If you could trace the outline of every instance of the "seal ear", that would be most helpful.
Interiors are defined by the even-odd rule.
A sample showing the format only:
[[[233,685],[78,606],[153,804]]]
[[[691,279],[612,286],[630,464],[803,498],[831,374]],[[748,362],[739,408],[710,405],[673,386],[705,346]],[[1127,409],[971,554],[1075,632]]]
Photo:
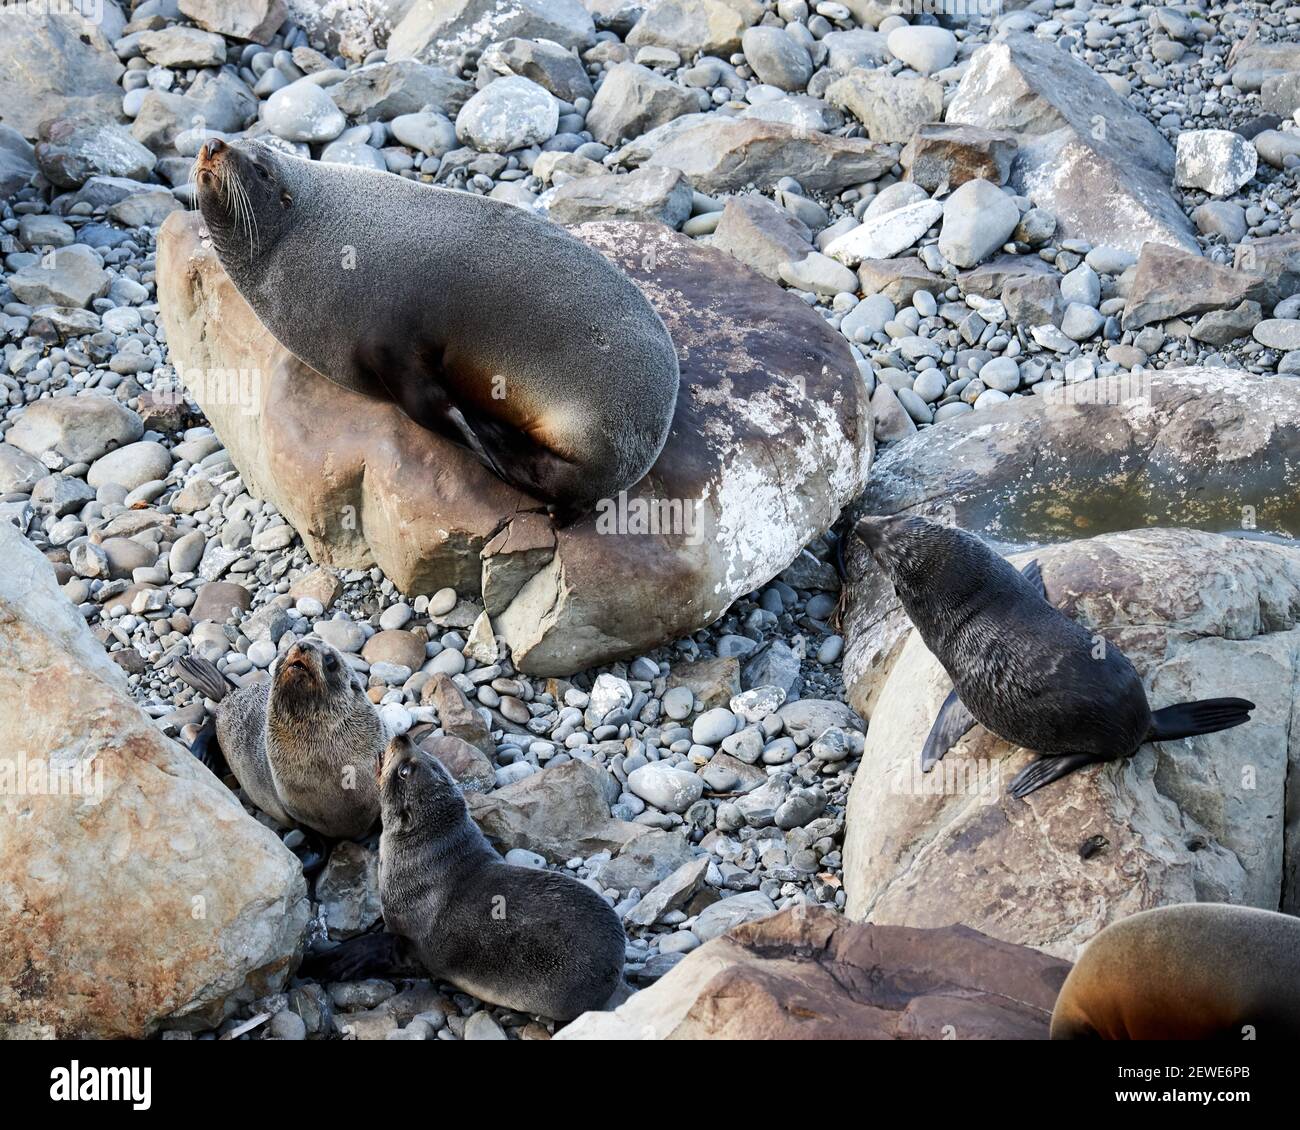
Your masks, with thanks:
[[[288,191],[282,190],[280,194],[280,201],[282,208],[287,209],[292,206],[293,200]]]

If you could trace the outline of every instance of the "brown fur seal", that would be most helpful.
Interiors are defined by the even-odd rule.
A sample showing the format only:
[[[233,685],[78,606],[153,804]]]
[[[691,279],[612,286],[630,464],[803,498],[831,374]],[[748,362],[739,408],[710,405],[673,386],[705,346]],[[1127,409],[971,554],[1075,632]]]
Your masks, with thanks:
[[[954,689],[941,708],[922,751],[922,768],[927,771],[977,722],[1007,741],[1042,754],[1013,779],[1008,790],[1019,799],[1079,768],[1132,756],[1141,744],[1207,734],[1245,723],[1255,704],[1241,698],[1216,698],[1151,710],[1139,675],[1117,646],[1107,645],[1098,656],[1093,636],[1048,603],[1036,560],[1020,572],[971,533],[914,516],[861,518],[855,529],[891,582],[914,627],[953,681]]]
[[[382,829],[379,868],[381,905],[387,930],[411,944],[430,974],[490,1003],[567,1022],[585,1011],[601,1009],[621,993],[626,941],[619,918],[600,896],[580,882],[552,871],[512,866],[502,860],[473,821],[459,789],[438,760],[404,735],[390,741],[383,756],[381,775]]]
[[[1189,903],[1148,910],[1109,925],[1093,938],[1064,982],[1053,1012],[1050,1031],[1052,1039],[1103,1039],[1110,1040],[1300,1038],[1300,919],[1290,915],[1227,904]]]
[[[633,485],[651,469],[669,434],[679,383],[677,354],[662,322],[641,291],[604,257],[544,218],[495,199],[433,187],[384,172],[303,160],[250,140],[233,143],[206,141],[196,163],[197,199],[218,256],[237,288],[272,334],[306,364],[345,388],[394,401],[415,421],[464,445],[504,480],[572,516]]]
[[[383,725],[360,679],[336,650],[319,640],[302,640],[272,662],[269,681],[255,682],[234,690],[212,662],[192,656],[177,661],[176,674],[218,704],[214,728],[223,755],[250,801],[282,824],[301,824],[327,837],[353,839],[366,835],[380,814],[375,772],[385,739]]]

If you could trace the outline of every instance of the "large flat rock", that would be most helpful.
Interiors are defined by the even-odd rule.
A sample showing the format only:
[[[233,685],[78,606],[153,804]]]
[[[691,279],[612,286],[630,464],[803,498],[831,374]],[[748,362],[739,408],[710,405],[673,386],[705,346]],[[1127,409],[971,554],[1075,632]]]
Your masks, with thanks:
[[[556,1036],[561,1040],[650,1039],[807,1040],[822,1039],[1046,1039],[1051,1010],[1070,964],[1027,948],[1010,945],[961,926],[931,930],[853,924],[829,910],[796,906],[764,919],[732,928],[692,953],[652,987],[638,993],[612,1013],[585,1013]]]
[[[946,122],[1014,132],[1020,143],[1011,171],[1011,185],[1057,217],[1057,238],[1081,238],[1095,245],[1116,246],[1136,254],[1146,240],[1199,251],[1192,226],[1171,193],[1175,154],[1156,127],[1110,88],[1103,78],[1068,53],[1031,34],[1018,33],[978,48],[945,114]]]
[[[125,693],[124,678],[59,589],[51,566],[10,524],[0,522],[0,730],[6,737],[0,780],[0,1035],[14,1037],[141,1038],[161,1027],[213,1028],[238,1005],[282,989],[291,973],[309,911],[300,864],[271,831],[246,814],[232,793],[190,754],[166,738]],[[61,792],[39,781],[65,781]]]
[[[660,313],[678,349],[682,383],[672,432],[657,464],[625,501],[558,531],[536,513],[540,504],[508,486],[461,449],[417,426],[391,405],[338,388],[297,361],[261,326],[201,238],[199,217],[176,212],[162,226],[159,242],[159,296],[172,362],[217,431],[251,489],[272,501],[298,531],[315,560],[345,568],[377,563],[405,593],[431,592],[445,585],[485,596],[493,627],[509,646],[521,671],[562,675],[646,650],[712,623],[734,600],[778,574],[863,486],[872,453],[870,413],[855,363],[842,337],[798,299],[722,254],[654,224],[603,222],[581,225],[574,233],[629,274]]]
[[[945,519],[1009,549],[1152,525],[1300,536],[1300,387],[1292,378],[1254,375],[1239,370],[1187,368],[1065,386],[1069,401],[1022,397],[989,414],[979,413],[912,436],[887,448],[873,466],[871,479],[854,509],[869,514],[913,513]],[[844,675],[850,703],[868,718],[908,626],[891,589],[856,542],[850,551]]]
[[[846,814],[844,873],[848,916],[876,923],[928,928],[963,923],[997,937],[1071,958],[1107,923],[1151,907],[1191,901],[1230,902],[1290,912],[1300,911],[1300,834],[1294,800],[1300,781],[1300,730],[1295,726],[1292,690],[1300,673],[1300,548],[1186,529],[1148,529],[1049,546],[1010,557],[1017,567],[1037,557],[1051,603],[1126,653],[1142,676],[1153,708],[1214,696],[1242,696],[1257,704],[1251,720],[1238,728],[1192,739],[1143,745],[1131,759],[1077,772],[1019,801],[1006,794],[1007,782],[1035,756],[976,726],[928,776],[919,772],[919,751],[952,682],[918,637],[910,631],[880,688]]]
[[[124,121],[121,111],[122,89],[116,84],[124,69],[97,22],[79,15],[80,5],[0,4],[0,119],[32,141],[38,137],[41,123],[59,118],[73,118],[89,126]],[[87,13],[92,13],[95,5],[85,5]]]

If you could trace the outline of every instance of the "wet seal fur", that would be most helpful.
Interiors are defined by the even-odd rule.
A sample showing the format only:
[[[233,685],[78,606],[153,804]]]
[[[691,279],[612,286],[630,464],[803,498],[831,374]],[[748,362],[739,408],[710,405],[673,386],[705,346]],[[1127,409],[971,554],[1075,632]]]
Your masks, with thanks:
[[[1037,561],[1019,571],[970,532],[911,516],[861,518],[854,529],[891,582],[914,627],[953,681],[954,688],[939,711],[920,757],[926,772],[977,722],[1010,743],[1041,753],[1011,781],[1008,791],[1019,799],[1079,768],[1132,756],[1141,744],[1211,733],[1247,722],[1254,703],[1238,698],[1218,698],[1174,705],[1152,712],[1139,674],[1117,646],[1108,643],[1097,656],[1094,636],[1048,603]]]
[[[427,972],[489,1003],[566,1022],[587,1011],[603,1009],[622,992],[626,939],[617,915],[600,896],[575,879],[547,870],[505,864],[471,818],[460,790],[438,760],[404,735],[392,739],[384,753],[381,776],[382,826],[379,865],[380,897],[386,929],[411,943]]]
[[[669,435],[679,384],[677,353],[659,316],[635,284],[600,254],[543,217],[486,196],[441,189],[388,173],[299,159],[258,141],[206,141],[194,166],[198,203],[222,266],[264,325],[297,358],[344,388],[395,402],[412,420],[465,446],[507,483],[573,517],[638,482],[651,469]]]
[[[375,774],[386,736],[384,727],[358,676],[335,649],[320,640],[306,639],[296,643],[272,662],[269,679],[233,689],[213,664],[193,656],[177,661],[176,674],[217,703],[214,729],[223,755],[247,796],[259,808],[284,825],[301,824],[329,838],[356,839],[367,835],[379,816],[380,806]]]
[[[1052,1014],[1051,1039],[1159,1040],[1300,1038],[1300,918],[1262,909],[1214,903],[1189,903],[1151,909],[1110,924],[1089,942],[1062,987]]]

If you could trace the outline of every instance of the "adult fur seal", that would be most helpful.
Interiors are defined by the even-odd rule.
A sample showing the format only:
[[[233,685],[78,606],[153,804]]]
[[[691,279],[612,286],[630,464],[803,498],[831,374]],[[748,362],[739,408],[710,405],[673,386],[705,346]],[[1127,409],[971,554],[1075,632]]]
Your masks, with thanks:
[[[218,704],[214,726],[221,751],[244,791],[255,805],[283,824],[299,823],[330,838],[360,838],[370,830],[380,813],[375,775],[385,736],[382,723],[360,680],[335,649],[321,641],[303,639],[273,661],[269,681],[254,682],[234,690],[212,662],[193,656],[176,661],[176,674]]]
[[[384,751],[380,789],[382,808],[379,871],[381,904],[387,929],[412,944],[424,967],[432,974],[490,1003],[567,1022],[585,1011],[601,1009],[621,991],[626,942],[618,917],[600,896],[576,880],[551,871],[511,866],[502,860],[473,821],[459,789],[438,760],[404,735],[394,738]]]
[[[927,771],[977,722],[1007,741],[1042,754],[1013,779],[1008,790],[1019,799],[1077,769],[1130,756],[1145,742],[1172,740],[1219,731],[1247,722],[1254,704],[1241,698],[1218,698],[1174,705],[1152,712],[1138,672],[1116,646],[1108,645],[1097,655],[1093,636],[1048,603],[1036,560],[1019,572],[973,534],[914,516],[861,518],[855,529],[891,582],[914,627],[953,681],[954,689],[941,708],[922,751],[922,768]]]
[[[1300,1037],[1300,918],[1250,907],[1192,902],[1144,911],[1109,925],[1089,942],[1062,987],[1052,1015],[1050,1033],[1052,1039],[1260,1039]]]
[[[572,516],[636,483],[650,470],[668,437],[680,379],[676,352],[662,321],[637,287],[600,254],[540,216],[488,197],[440,189],[387,173],[299,159],[254,141],[206,141],[196,163],[197,200],[223,267],[270,333],[306,364],[343,387],[396,402],[410,418],[459,442],[510,484]]]

